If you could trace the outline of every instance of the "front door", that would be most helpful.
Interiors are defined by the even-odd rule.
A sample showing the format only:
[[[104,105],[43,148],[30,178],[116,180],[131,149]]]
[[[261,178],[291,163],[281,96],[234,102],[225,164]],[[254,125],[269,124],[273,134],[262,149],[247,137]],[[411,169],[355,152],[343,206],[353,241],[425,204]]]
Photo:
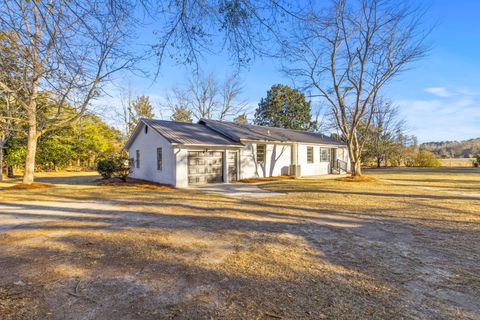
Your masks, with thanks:
[[[336,168],[337,151],[337,149],[335,148],[331,148],[330,159],[330,167],[333,174],[333,168]]]
[[[237,166],[238,160],[238,152],[228,152],[228,157],[227,161],[228,167],[228,180],[229,182],[233,182],[238,180],[238,170]]]

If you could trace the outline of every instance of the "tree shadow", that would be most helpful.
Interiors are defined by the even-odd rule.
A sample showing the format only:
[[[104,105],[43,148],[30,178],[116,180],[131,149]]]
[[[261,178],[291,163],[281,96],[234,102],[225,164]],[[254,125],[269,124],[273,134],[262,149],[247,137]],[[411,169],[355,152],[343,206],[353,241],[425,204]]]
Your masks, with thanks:
[[[100,179],[100,176],[96,175],[89,175],[87,174],[83,175],[74,174],[70,175],[64,175],[56,177],[55,176],[49,177],[39,177],[35,179],[38,182],[54,184],[59,184],[79,186],[90,186],[97,185],[96,180]]]
[[[29,285],[20,290],[24,295],[31,287],[42,288],[34,292],[40,308],[47,308],[60,317],[73,319],[92,311],[92,318],[138,318],[147,319],[178,318],[182,319],[203,318],[268,318],[268,314],[285,318],[305,319],[334,318],[403,318],[411,316],[409,309],[420,312],[420,316],[442,318],[444,311],[435,311],[429,300],[432,288],[427,276],[446,271],[440,264],[447,260],[450,269],[461,268],[472,274],[476,264],[471,258],[480,254],[475,246],[451,247],[455,239],[479,239],[475,228],[461,229],[453,222],[431,217],[401,217],[403,208],[358,208],[350,212],[326,208],[299,207],[284,201],[238,200],[215,195],[192,196],[203,193],[177,190],[155,193],[129,189],[107,198],[96,196],[94,191],[81,201],[74,195],[57,195],[59,202],[0,204],[2,222],[8,215],[18,222],[9,225],[0,238],[0,260],[2,264],[0,289],[10,293],[12,284],[22,278]],[[390,201],[414,201],[428,209],[445,209],[440,202],[445,198],[411,197],[394,193]],[[442,303],[469,311],[468,306],[439,299]],[[345,194],[386,197],[373,192],[350,192]],[[319,196],[342,192],[315,189]],[[418,299],[411,301],[410,292],[413,282]],[[419,202],[425,200],[441,200],[437,203]],[[465,284],[463,290],[470,290],[473,284]],[[429,270],[430,264],[436,264],[439,269]],[[312,192],[308,186],[303,192]],[[463,196],[454,200],[467,200]]]

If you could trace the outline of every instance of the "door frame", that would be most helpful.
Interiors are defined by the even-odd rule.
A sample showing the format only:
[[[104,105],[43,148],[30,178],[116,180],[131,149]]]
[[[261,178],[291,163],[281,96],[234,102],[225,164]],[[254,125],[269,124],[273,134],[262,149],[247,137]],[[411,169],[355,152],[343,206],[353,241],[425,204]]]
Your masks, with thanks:
[[[187,149],[187,169],[186,167],[187,175],[187,179],[188,185],[199,185],[196,183],[190,183],[190,166],[189,162],[190,158],[190,152],[219,152],[223,154],[220,158],[222,162],[221,169],[221,177],[222,183],[225,180],[225,160],[226,150],[222,150],[206,148],[199,149],[195,148],[197,149]],[[198,183],[201,184],[209,184],[209,182],[205,182],[207,183]],[[221,183],[221,182],[211,182],[214,183]]]
[[[226,150],[226,172],[227,182],[231,182],[230,180],[229,167],[229,161],[228,157],[230,153],[232,153],[236,154],[236,159],[235,163],[236,169],[236,179],[232,182],[237,182],[240,180],[239,167],[240,169],[239,161],[240,163],[240,154],[239,150]]]
[[[330,148],[330,173],[333,173],[333,169],[335,166],[335,162],[337,159],[337,148]]]

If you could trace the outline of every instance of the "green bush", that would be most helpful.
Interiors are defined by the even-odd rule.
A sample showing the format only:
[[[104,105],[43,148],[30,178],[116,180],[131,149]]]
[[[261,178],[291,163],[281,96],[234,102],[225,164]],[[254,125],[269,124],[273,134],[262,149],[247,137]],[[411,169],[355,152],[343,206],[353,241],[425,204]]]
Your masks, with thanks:
[[[104,179],[108,179],[114,177],[118,177],[125,181],[128,176],[130,172],[130,166],[128,158],[124,156],[120,155],[120,156],[113,157],[108,159],[100,160],[97,165],[97,170]]]
[[[114,175],[116,166],[115,161],[112,159],[107,159],[103,160],[100,160],[97,165],[97,170],[101,176],[105,179],[109,179],[110,178]]]
[[[420,150],[416,155],[414,159],[413,160],[413,166],[416,167],[439,167],[442,165],[436,155],[429,151],[424,150]]]

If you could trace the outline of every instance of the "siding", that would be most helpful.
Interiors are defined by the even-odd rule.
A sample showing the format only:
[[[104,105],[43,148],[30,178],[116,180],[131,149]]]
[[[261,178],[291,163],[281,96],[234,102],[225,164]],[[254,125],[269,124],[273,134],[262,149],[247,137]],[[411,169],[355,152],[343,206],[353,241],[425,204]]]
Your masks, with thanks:
[[[247,143],[240,151],[240,178],[242,179],[256,177],[265,177],[287,175],[289,167],[291,163],[291,145],[275,144],[266,144],[266,148],[265,163],[263,164],[256,162],[256,143]]]
[[[169,142],[154,130],[150,127],[147,134],[145,134],[145,125],[142,125],[138,134],[130,146],[129,151],[129,158],[136,160],[136,150],[140,150],[140,168],[136,168],[135,162],[130,177],[145,180],[166,184],[175,185],[175,165],[173,149]],[[163,167],[161,171],[157,170],[157,148],[162,147]]]
[[[328,174],[330,173],[330,162],[320,162],[320,148],[332,148],[332,146],[307,145],[303,144],[298,144],[298,163],[301,167],[301,176],[317,175]],[[307,163],[307,147],[313,147],[313,163]]]

